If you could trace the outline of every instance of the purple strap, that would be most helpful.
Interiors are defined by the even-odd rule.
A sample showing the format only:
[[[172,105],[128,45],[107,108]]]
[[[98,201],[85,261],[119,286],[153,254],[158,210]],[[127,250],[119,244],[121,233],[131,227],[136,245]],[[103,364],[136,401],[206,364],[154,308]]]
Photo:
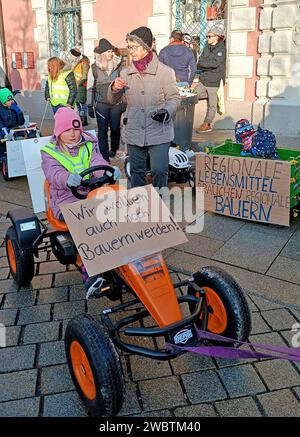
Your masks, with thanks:
[[[224,358],[229,359],[247,359],[251,358],[255,359],[268,358],[283,359],[298,362],[300,362],[300,349],[262,344],[244,342],[204,331],[196,330],[198,339],[204,339],[221,341],[227,343],[233,343],[263,350],[269,351],[272,353],[256,352],[251,350],[239,349],[233,347],[215,346],[210,346],[188,347],[174,345],[168,343],[167,346],[169,348],[182,350],[193,353],[207,356]]]

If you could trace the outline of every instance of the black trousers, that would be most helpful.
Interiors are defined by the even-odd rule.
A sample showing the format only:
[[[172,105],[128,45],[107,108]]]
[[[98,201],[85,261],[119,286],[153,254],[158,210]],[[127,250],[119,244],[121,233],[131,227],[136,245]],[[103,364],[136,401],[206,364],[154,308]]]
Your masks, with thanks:
[[[102,155],[104,159],[109,159],[109,148],[108,133],[108,129],[110,126],[111,136],[111,150],[115,152],[119,149],[120,139],[120,123],[122,111],[121,105],[119,104],[112,106],[102,103],[98,103],[96,106],[96,113],[98,128],[98,132],[99,148]]]

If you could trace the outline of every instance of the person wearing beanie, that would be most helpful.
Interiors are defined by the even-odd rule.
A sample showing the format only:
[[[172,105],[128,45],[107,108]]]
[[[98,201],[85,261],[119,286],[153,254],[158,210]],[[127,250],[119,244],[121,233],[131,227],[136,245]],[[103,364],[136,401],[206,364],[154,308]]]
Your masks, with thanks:
[[[12,129],[20,127],[25,123],[24,115],[20,107],[19,107],[14,99],[13,93],[7,88],[1,88],[0,91],[0,139],[3,139],[10,131]],[[1,159],[4,156],[5,146],[4,144],[1,144],[0,149],[0,155]]]
[[[197,87],[197,91],[199,99],[207,99],[207,111],[203,124],[195,131],[198,133],[210,132],[212,129],[212,123],[216,115],[218,100],[217,93],[222,79],[225,84],[226,54],[226,47],[224,41],[224,29],[219,25],[213,25],[207,33],[207,43],[198,61],[197,67],[200,71],[199,84]]]
[[[166,65],[172,68],[175,72],[176,77],[178,82],[187,82],[191,86],[193,82],[196,72],[196,63],[194,55],[191,49],[186,45],[184,40],[184,36],[189,34],[182,34],[182,32],[178,30],[175,30],[171,33],[169,45],[165,47],[160,51],[159,56],[159,60]]]
[[[88,92],[87,103],[90,117],[95,119],[95,111],[97,120],[98,130],[99,149],[105,159],[108,160],[116,155],[120,142],[120,122],[123,109],[123,105],[119,102],[114,105],[110,104],[107,98],[108,88],[110,84],[120,73],[122,66],[122,59],[116,56],[114,52],[114,47],[106,38],[101,38],[98,45],[94,50],[96,59],[91,68],[88,78]],[[110,150],[109,147],[108,130],[110,127]]]
[[[78,59],[78,58],[82,56],[82,51],[81,47],[75,47],[70,50],[71,55],[75,58],[76,62]]]
[[[168,155],[170,144],[174,137],[173,119],[180,104],[180,97],[176,82],[175,74],[173,70],[160,62],[152,50],[153,36],[151,30],[146,27],[139,27],[126,35],[128,53],[132,56],[132,62],[127,68],[122,70],[120,76],[113,81],[108,90],[108,99],[113,105],[124,99],[127,105],[123,120],[122,139],[127,146],[129,155],[132,187],[142,186],[146,184],[147,159],[150,155],[150,163],[154,186],[160,189],[167,187],[169,159]]]
[[[84,126],[88,126],[87,117],[88,109],[86,104],[87,96],[87,82],[88,74],[90,67],[90,63],[88,57],[83,55],[81,47],[75,47],[70,51],[71,55],[71,61],[73,66],[72,71],[73,71],[77,87],[76,105]]]
[[[45,92],[45,100],[50,101],[54,115],[58,109],[62,107],[68,107],[73,108],[76,106],[77,88],[76,82],[74,74],[71,70],[65,63],[61,58],[53,57],[48,60],[48,80],[46,81]]]
[[[82,179],[80,173],[86,169],[98,165],[107,165],[101,154],[97,152],[97,138],[90,134],[83,131],[82,121],[79,115],[75,110],[68,108],[59,108],[54,117],[55,122],[54,129],[54,134],[49,143],[41,149],[42,167],[46,179],[50,185],[50,207],[56,219],[63,221],[63,217],[60,210],[61,205],[75,202],[79,200],[72,194],[71,187],[80,187]],[[82,272],[83,280],[87,294],[92,284],[90,279],[87,274],[84,266],[82,266]],[[119,168],[115,167],[114,176],[115,180],[119,179],[121,174]],[[103,176],[103,171],[97,171],[90,177],[99,177]],[[82,188],[81,192],[87,195],[89,190]]]
[[[196,50],[194,50],[193,43],[193,39],[189,33],[183,33],[182,35],[182,39],[185,46],[192,50],[195,59],[195,63],[197,63],[197,57],[198,55]]]
[[[95,47],[94,52],[100,55],[110,50],[114,51],[114,47],[107,39],[103,38],[101,39],[100,39],[97,47]]]

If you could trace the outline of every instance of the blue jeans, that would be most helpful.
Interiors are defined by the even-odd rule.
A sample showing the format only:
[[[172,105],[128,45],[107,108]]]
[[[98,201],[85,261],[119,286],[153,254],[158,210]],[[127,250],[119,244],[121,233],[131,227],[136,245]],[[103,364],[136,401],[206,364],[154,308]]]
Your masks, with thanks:
[[[102,155],[104,159],[108,160],[109,158],[108,128],[110,127],[111,135],[111,151],[115,152],[119,149],[120,139],[120,122],[122,111],[121,105],[119,104],[112,106],[102,103],[98,103],[96,106],[96,113],[98,128],[98,132],[99,148]]]
[[[55,106],[51,105],[52,107],[53,113],[56,114],[56,112],[57,112],[59,108],[62,108],[66,107],[63,105],[59,105]]]
[[[128,145],[128,150],[130,163],[131,183],[132,188],[146,185],[146,180],[145,176],[147,171],[147,158],[149,153],[150,159],[150,167],[153,178],[153,186],[159,188],[167,187],[168,183],[169,150],[170,142],[162,144],[142,147],[134,145]]]

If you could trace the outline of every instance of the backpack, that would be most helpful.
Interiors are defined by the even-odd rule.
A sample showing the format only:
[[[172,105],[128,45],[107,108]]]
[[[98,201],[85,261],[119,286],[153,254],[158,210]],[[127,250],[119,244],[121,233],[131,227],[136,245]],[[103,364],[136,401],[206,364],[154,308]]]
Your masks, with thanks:
[[[276,143],[276,137],[271,131],[263,129],[258,125],[258,129],[252,139],[252,153],[255,157],[259,157],[267,159],[279,159],[277,152]]]
[[[255,132],[253,125],[246,119],[241,119],[235,123],[235,138],[237,143],[242,144],[242,151],[245,152],[251,151],[252,143],[252,139]]]

